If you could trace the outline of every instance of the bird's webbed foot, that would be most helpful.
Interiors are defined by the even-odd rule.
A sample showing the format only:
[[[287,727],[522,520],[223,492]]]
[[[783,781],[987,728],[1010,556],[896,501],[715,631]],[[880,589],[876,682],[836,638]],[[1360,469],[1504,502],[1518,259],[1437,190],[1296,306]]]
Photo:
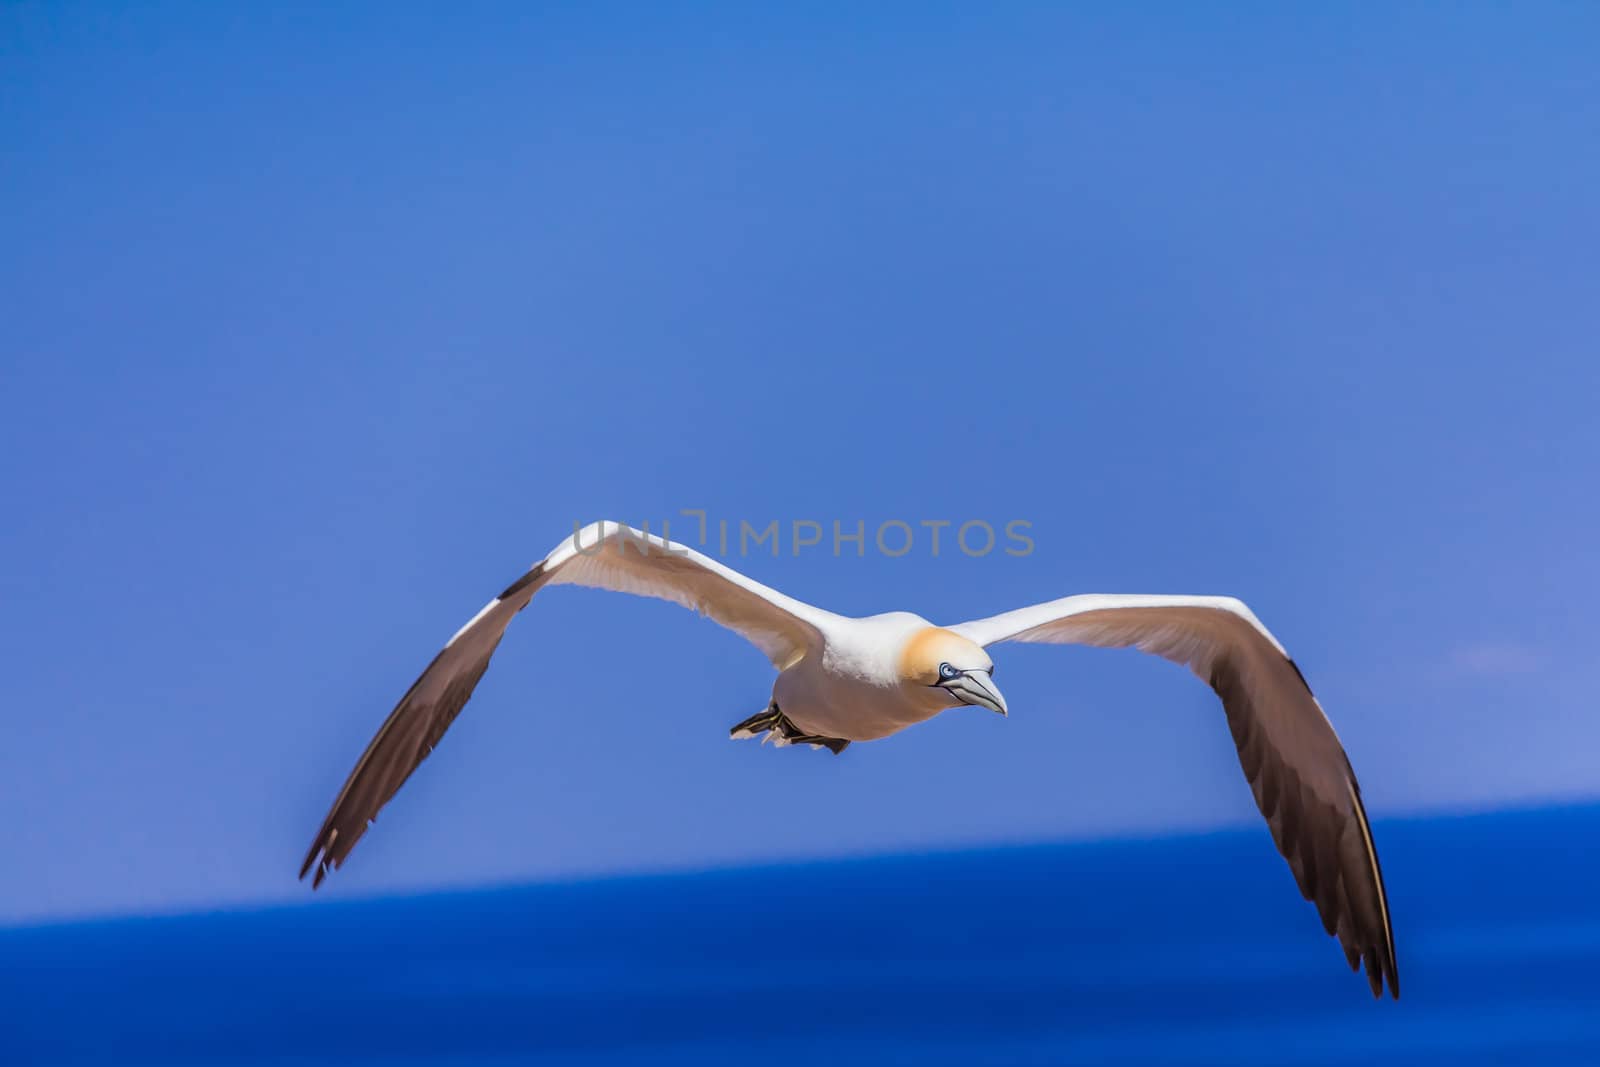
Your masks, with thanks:
[[[764,711],[745,720],[731,728],[730,737],[734,739],[750,738],[764,732],[763,743],[772,742],[776,748],[797,744],[808,744],[814,749],[827,748],[835,754],[841,753],[850,744],[849,740],[806,733],[802,731],[780,711],[774,702]]]

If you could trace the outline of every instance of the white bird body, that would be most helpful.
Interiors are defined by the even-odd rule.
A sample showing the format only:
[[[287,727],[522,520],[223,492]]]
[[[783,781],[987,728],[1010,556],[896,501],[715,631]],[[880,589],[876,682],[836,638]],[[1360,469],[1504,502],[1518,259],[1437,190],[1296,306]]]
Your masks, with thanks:
[[[694,609],[749,639],[779,670],[767,709],[735,726],[730,734],[843,751],[850,743],[882,739],[956,706],[971,705],[1007,714],[986,646],[1013,641],[1133,647],[1188,666],[1220,695],[1251,791],[1303,893],[1316,904],[1327,933],[1338,936],[1353,969],[1365,962],[1372,992],[1398,994],[1398,975],[1385,889],[1358,785],[1342,746],[1303,677],[1280,643],[1242,602],[1230,597],[1079,594],[944,628],[906,611],[850,619],[793,599],[682,545],[608,521],[573,533],[462,627],[403,697],[353,769],[307,855],[301,876],[316,868],[315,886],[342,863],[383,806],[432,750],[473,692],[513,617],[547,584],[576,584],[666,599]]]
[[[773,702],[804,733],[858,741],[879,740],[930,718],[951,706],[950,702],[929,698],[902,685],[901,662],[908,644],[918,634],[936,628],[926,620],[910,612],[893,612],[862,618],[833,617],[822,628],[823,645],[819,655],[803,657],[780,672],[773,689]]]

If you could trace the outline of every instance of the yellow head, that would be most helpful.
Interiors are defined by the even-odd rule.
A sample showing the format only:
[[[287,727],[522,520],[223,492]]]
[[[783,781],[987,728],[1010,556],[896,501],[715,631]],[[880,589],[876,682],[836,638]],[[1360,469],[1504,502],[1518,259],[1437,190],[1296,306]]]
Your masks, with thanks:
[[[984,707],[1003,715],[1007,713],[1006,702],[992,681],[994,667],[991,659],[982,646],[952,631],[929,626],[913,634],[902,649],[899,671],[903,686],[945,707],[967,704]]]

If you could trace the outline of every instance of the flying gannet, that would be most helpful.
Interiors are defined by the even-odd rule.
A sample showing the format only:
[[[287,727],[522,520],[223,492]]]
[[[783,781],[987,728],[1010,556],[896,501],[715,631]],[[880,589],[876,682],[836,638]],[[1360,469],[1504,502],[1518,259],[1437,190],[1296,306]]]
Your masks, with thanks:
[[[487,605],[455,634],[399,702],[351,771],[305,857],[301,878],[316,867],[313,888],[343,863],[381,809],[437,744],[470,697],[512,620],[544,586],[570,584],[656,597],[694,609],[755,643],[779,671],[767,708],[732,728],[733,738],[764,737],[780,746],[803,744],[840,753],[852,742],[884,738],[952,707],[969,705],[1007,714],[986,647],[1008,641],[1137,648],[1189,667],[1218,693],[1255,799],[1304,896],[1315,903],[1327,933],[1338,937],[1352,970],[1365,963],[1371,991],[1399,997],[1397,963],[1380,865],[1355,775],[1325,714],[1287,652],[1242,601],[1218,596],[1076,595],[944,628],[905,611],[860,618],[840,616],[787,597],[688,547],[612,522],[599,522],[576,531]]]

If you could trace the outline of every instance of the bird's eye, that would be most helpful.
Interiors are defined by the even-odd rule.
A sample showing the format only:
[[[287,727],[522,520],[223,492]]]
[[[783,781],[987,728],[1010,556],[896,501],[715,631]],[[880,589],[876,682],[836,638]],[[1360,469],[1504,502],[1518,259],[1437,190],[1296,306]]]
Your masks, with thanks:
[[[942,663],[939,668],[940,679],[949,680],[956,678],[960,672],[949,663]]]

